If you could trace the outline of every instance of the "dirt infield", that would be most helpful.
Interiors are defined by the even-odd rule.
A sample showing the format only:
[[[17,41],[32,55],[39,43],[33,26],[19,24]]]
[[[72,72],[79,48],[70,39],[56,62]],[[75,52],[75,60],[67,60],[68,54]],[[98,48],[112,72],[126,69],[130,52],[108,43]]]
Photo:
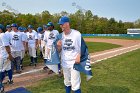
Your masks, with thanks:
[[[113,39],[108,39],[92,38],[86,38],[85,41],[96,42],[105,42],[115,44],[122,45],[122,47],[108,50],[103,51],[99,52],[93,53],[90,54],[92,63],[94,63],[100,61],[100,60],[109,58],[114,56],[118,54],[122,54],[131,51],[129,50],[134,50],[140,48],[140,40],[129,40]],[[48,75],[46,71],[43,71],[42,66],[43,68],[43,64],[39,64],[37,68],[30,67],[26,67],[25,70],[23,70],[22,74],[15,74],[14,77],[14,84],[9,85],[7,84],[5,85],[5,89],[6,91],[9,90],[19,87],[25,87],[33,85],[35,85],[37,81],[41,80],[45,78],[53,76],[55,74]],[[26,72],[30,72],[29,71],[33,73],[28,73]]]

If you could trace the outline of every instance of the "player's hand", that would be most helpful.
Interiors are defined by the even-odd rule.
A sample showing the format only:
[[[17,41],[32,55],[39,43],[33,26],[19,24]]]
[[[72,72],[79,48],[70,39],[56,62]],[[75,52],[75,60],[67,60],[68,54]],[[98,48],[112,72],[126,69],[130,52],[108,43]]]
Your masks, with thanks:
[[[37,44],[35,47],[36,51],[38,48]]]
[[[14,59],[12,55],[10,53],[8,59],[11,61],[15,60]]]
[[[28,48],[29,47],[25,48],[25,54],[28,54],[29,50]]]
[[[80,62],[75,61],[75,64],[80,64]]]
[[[62,41],[60,39],[57,43],[57,47],[59,51],[61,51],[62,45]]]
[[[60,40],[58,40],[57,45],[59,47],[63,46],[62,45],[62,41]]]
[[[78,54],[75,60],[75,64],[80,64],[80,54]]]

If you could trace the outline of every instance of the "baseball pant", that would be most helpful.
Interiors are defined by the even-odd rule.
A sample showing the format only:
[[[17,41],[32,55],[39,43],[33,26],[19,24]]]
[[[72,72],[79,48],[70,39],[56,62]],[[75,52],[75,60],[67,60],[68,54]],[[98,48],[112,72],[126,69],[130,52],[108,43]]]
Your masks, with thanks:
[[[36,51],[35,47],[29,47],[29,55],[34,58],[38,57],[37,56],[36,53]]]
[[[20,67],[21,59],[21,51],[12,51],[12,56],[14,57],[14,61],[12,61],[12,69],[13,71],[15,66],[16,67],[16,71],[20,71]]]
[[[6,59],[0,59],[0,72],[2,72],[7,71],[11,69],[11,64],[10,60]]]
[[[76,70],[73,69],[73,67],[69,68],[62,67],[63,69],[64,78],[64,82],[65,86],[68,86],[66,87],[71,86],[73,91],[75,91],[79,89],[80,89],[80,85],[81,81],[80,72]]]

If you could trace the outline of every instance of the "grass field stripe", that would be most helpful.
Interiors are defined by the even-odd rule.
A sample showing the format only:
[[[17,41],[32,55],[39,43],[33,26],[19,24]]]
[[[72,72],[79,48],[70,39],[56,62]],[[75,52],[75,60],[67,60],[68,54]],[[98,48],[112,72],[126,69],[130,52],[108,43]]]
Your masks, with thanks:
[[[111,51],[100,54],[91,56],[89,57],[91,58],[104,55],[116,52],[127,49],[139,46],[140,44],[138,44],[133,46],[132,46],[124,48],[123,48],[116,50]]]
[[[93,62],[90,63],[92,64],[105,60],[119,55],[129,52],[133,51],[137,49],[138,49],[140,48],[135,48],[131,50],[130,50],[120,53],[119,53],[115,55],[111,56],[98,60],[97,60]]]

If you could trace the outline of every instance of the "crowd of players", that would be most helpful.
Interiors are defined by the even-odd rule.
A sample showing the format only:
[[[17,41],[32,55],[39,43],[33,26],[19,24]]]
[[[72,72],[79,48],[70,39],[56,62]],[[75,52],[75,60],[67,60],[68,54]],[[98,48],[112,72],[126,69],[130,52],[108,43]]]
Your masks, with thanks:
[[[43,25],[43,27],[38,27],[36,32],[34,29],[32,25],[28,25],[27,29],[23,27],[17,27],[19,26],[15,23],[6,26],[7,31],[4,34],[4,27],[1,23],[0,26],[0,93],[3,93],[4,89],[2,82],[4,79],[7,73],[9,78],[8,83],[11,84],[13,83],[12,75],[13,77],[13,71],[14,71],[19,74],[22,72],[24,55],[26,53],[28,53],[30,57],[30,61],[29,65],[32,66],[36,67],[37,65],[37,49],[39,49],[44,60],[45,66],[43,69],[47,69],[47,66],[50,70],[51,68],[50,73],[52,73],[51,69],[52,70],[56,73],[62,74],[60,73],[60,64],[56,65],[50,65],[48,64],[48,60],[55,59],[55,61],[60,58],[51,58],[51,53],[56,53],[58,52],[54,52],[57,47],[57,49],[61,58],[61,64],[63,71],[65,89],[66,93],[71,93],[71,89],[72,90],[76,93],[81,93],[81,91],[80,87],[81,81],[80,72],[74,68],[74,65],[80,64],[80,62],[82,46],[81,47],[83,41],[82,40],[81,33],[78,31],[70,28],[70,21],[68,17],[66,16],[62,16],[59,20],[58,24],[59,24],[63,32],[61,34],[56,30],[54,30],[54,26],[52,22],[50,22],[46,25]],[[56,46],[56,48],[53,47]]]
[[[12,84],[13,82],[13,72],[20,74],[22,72],[23,68],[24,57],[25,53],[29,54],[30,58],[30,61],[29,66],[33,66],[36,67],[38,62],[37,61],[37,51],[39,48],[40,52],[40,57],[44,59],[44,63],[45,63],[49,56],[47,56],[51,53],[49,53],[52,47],[52,45],[56,37],[59,33],[57,30],[54,30],[54,24],[51,22],[47,23],[49,24],[43,25],[43,27],[38,27],[36,32],[34,28],[32,25],[28,25],[28,27],[27,28],[20,26],[19,26],[15,23],[6,26],[6,32],[2,34],[4,34],[4,38],[8,43],[9,41],[9,45],[10,49],[9,52],[10,52],[12,56],[12,60],[8,60],[2,64],[0,64],[1,80],[3,81],[6,75],[8,75],[9,79],[7,82],[7,83]],[[60,73],[60,63],[58,66],[58,73]],[[45,65],[43,69],[47,69],[49,68]],[[53,73],[53,71],[51,70],[49,70],[49,74]]]

